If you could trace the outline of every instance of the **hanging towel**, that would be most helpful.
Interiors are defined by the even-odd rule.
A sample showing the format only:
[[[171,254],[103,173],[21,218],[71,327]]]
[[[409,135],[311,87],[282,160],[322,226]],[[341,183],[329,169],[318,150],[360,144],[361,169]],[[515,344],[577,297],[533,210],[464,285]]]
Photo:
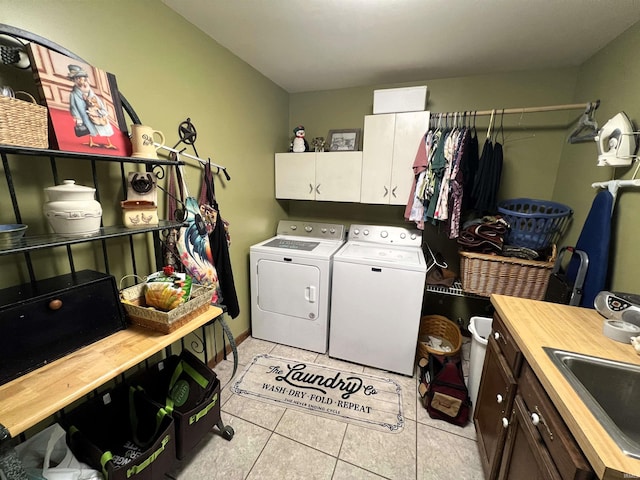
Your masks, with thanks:
[[[220,303],[225,306],[229,315],[232,319],[237,317],[240,311],[231,264],[229,249],[228,224],[223,219],[220,213],[219,206],[215,194],[215,189],[211,169],[211,165],[207,163],[204,169],[204,177],[202,197],[207,200],[216,213],[213,219],[214,224],[212,229],[208,230],[208,236],[211,253],[217,272],[220,292],[222,297]]]
[[[575,248],[587,253],[589,262],[583,288],[583,293],[580,306],[594,308],[594,301],[597,294],[605,288],[608,267],[612,210],[614,198],[608,190],[603,190],[596,195],[577,242]],[[577,276],[580,260],[578,255],[574,253],[567,268],[566,277],[573,282]]]

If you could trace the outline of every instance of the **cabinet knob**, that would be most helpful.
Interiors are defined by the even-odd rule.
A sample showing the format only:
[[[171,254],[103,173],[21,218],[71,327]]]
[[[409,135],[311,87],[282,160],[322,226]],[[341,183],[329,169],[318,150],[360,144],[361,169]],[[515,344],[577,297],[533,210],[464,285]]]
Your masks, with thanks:
[[[502,395],[500,394],[498,394],[496,398],[498,404],[501,404],[502,403],[504,399]]]
[[[58,299],[54,299],[49,302],[49,309],[54,310],[59,310],[62,306],[63,305],[62,300]]]
[[[508,428],[509,424],[508,418],[504,417],[502,419],[502,425],[504,429]]]
[[[507,342],[505,338],[501,333],[496,331],[494,334],[494,339],[497,341],[501,340],[506,346],[507,344]]]
[[[384,193],[383,197],[386,197],[388,195],[389,191],[387,187],[386,186],[382,187],[384,188]]]
[[[531,413],[531,419],[534,426],[541,424],[545,427],[548,437],[549,435],[550,440],[554,440],[554,435],[546,421],[544,417],[540,411],[537,405],[535,407],[535,413]]]

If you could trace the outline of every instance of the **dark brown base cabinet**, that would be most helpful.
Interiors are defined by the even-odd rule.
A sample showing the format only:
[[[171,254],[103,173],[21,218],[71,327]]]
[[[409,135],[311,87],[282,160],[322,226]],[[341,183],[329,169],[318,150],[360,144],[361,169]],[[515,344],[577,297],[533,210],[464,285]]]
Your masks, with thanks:
[[[544,390],[497,313],[493,319],[492,332],[489,338],[477,400],[474,412],[474,422],[477,433],[478,445],[486,480],[518,480],[522,479],[559,480],[581,480],[596,479],[595,475],[570,432]]]

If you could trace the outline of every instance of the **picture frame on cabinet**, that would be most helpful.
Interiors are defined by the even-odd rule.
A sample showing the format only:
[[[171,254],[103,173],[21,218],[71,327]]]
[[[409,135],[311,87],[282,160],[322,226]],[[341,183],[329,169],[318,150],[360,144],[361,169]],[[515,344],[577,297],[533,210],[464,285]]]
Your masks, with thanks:
[[[346,151],[358,151],[360,142],[361,130],[362,129],[357,128],[353,129],[334,129],[329,131],[326,144],[329,152]]]
[[[115,75],[76,59],[64,55],[35,43],[29,43],[27,49],[35,81],[40,98],[48,110],[50,129],[51,147],[63,151],[127,157],[131,155],[131,146]]]

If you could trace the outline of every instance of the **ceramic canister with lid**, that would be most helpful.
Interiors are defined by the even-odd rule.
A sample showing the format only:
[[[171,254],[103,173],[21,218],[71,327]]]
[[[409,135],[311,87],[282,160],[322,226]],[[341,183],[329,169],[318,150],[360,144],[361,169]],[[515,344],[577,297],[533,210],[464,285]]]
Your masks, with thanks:
[[[64,180],[62,184],[43,189],[49,201],[44,204],[43,211],[55,233],[65,235],[88,235],[98,232],[101,224],[102,210],[100,203],[95,200],[95,188],[75,184],[75,180]]]

